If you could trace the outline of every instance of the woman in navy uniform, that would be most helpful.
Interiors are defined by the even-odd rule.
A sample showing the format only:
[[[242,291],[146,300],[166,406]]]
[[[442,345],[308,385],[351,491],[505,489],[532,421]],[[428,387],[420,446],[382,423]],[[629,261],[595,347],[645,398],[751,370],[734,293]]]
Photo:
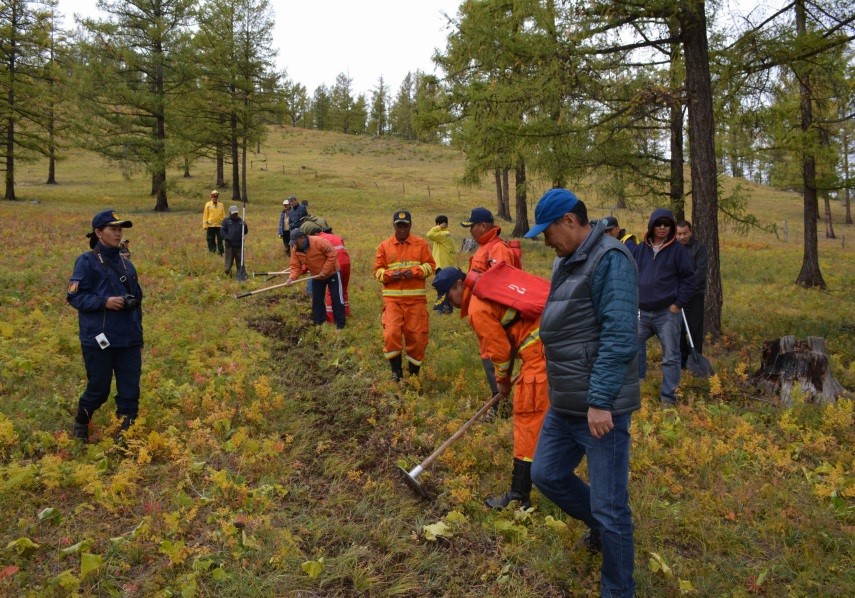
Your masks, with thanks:
[[[88,234],[91,249],[77,258],[67,291],[67,300],[79,313],[79,335],[88,382],[86,389],[80,398],[74,425],[74,437],[84,442],[88,442],[88,425],[95,411],[107,401],[113,376],[116,380],[116,416],[121,419],[121,430],[129,429],[137,416],[140,392],[141,358],[143,338],[141,302],[143,295],[135,268],[130,259],[120,253],[123,230],[132,226],[131,221],[122,219],[113,209],[97,213],[92,222],[92,232]]]

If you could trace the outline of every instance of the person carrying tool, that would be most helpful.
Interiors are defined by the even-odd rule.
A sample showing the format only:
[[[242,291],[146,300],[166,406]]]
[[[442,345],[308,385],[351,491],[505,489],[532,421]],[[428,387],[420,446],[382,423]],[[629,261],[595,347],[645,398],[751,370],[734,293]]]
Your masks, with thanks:
[[[409,211],[396,211],[393,216],[394,234],[380,243],[377,248],[374,265],[374,276],[382,285],[382,299],[383,303],[381,320],[383,328],[384,354],[390,365],[394,380],[399,381],[403,380],[402,353],[405,347],[409,375],[417,376],[425,355],[429,330],[429,316],[426,306],[425,280],[434,273],[435,263],[426,239],[411,234],[412,219]]]
[[[224,249],[223,240],[221,234],[221,224],[225,217],[225,208],[223,204],[219,202],[219,192],[215,189],[210,192],[210,200],[205,205],[203,211],[203,228],[206,232],[207,247],[210,253],[218,252],[220,255],[224,255]]]
[[[565,513],[587,525],[590,531],[579,541],[589,552],[602,552],[601,596],[633,597],[635,591],[633,522],[628,495],[631,413],[640,408],[636,330],[638,303],[638,275],[627,247],[604,232],[604,221],[588,222],[586,205],[567,189],[555,188],[543,194],[535,209],[535,225],[525,236],[532,238],[543,232],[546,246],[553,247],[561,261],[552,278],[549,294],[541,319],[540,334],[546,356],[550,407],[543,423],[532,467],[532,480],[536,487]],[[589,481],[580,478],[575,471],[585,456]]]
[[[241,267],[241,250],[243,242],[243,238],[248,232],[248,227],[244,221],[239,217],[239,210],[236,205],[232,205],[229,209],[229,216],[222,221],[221,228],[221,235],[225,242],[225,262],[224,266],[226,275],[230,277],[232,262],[239,268]]]
[[[704,330],[704,312],[706,281],[708,265],[708,253],[706,247],[693,237],[693,229],[691,223],[685,219],[676,223],[676,240],[686,248],[694,267],[696,291],[684,309],[687,324],[695,349],[699,354],[703,354]],[[680,344],[681,360],[681,368],[686,369],[688,359],[691,353],[685,328],[681,327],[681,340]]]
[[[520,268],[517,258],[506,242],[500,237],[501,228],[495,225],[493,215],[490,211],[482,207],[473,208],[469,218],[459,224],[463,227],[470,229],[471,237],[478,243],[478,247],[469,262],[469,271],[484,272],[497,262],[504,262]],[[492,393],[495,394],[498,390],[492,363],[489,359],[482,359],[485,376]],[[464,307],[460,310],[463,317],[467,315],[466,307],[468,302],[469,289],[464,289]],[[494,408],[493,415],[498,412]]]
[[[342,285],[340,280],[338,259],[336,250],[328,240],[315,236],[308,236],[299,228],[291,229],[290,240],[292,249],[288,287],[297,280],[304,266],[313,277],[312,294],[312,320],[315,325],[322,325],[326,320],[325,295],[328,288],[332,301],[333,316],[337,329],[343,329],[345,325],[345,314]]]
[[[486,499],[486,505],[499,510],[516,500],[521,508],[530,508],[531,467],[542,423],[549,405],[546,364],[539,335],[540,317],[524,317],[516,310],[497,301],[466,293],[465,274],[455,267],[447,267],[437,274],[432,284],[437,292],[439,302],[447,302],[454,307],[461,308],[467,300],[470,325],[478,337],[481,357],[493,363],[498,391],[506,398],[511,392],[511,369],[514,356],[518,356],[522,363],[513,398],[513,417],[514,453],[511,487],[509,491],[500,496]]]
[[[336,251],[339,267],[339,274],[341,281],[345,313],[346,317],[350,317],[350,308],[348,290],[351,268],[351,260],[343,238],[334,234],[331,228],[326,231],[317,232],[316,236],[325,239],[331,243]],[[334,322],[334,316],[332,308],[332,296],[328,289],[325,299],[327,322]]]

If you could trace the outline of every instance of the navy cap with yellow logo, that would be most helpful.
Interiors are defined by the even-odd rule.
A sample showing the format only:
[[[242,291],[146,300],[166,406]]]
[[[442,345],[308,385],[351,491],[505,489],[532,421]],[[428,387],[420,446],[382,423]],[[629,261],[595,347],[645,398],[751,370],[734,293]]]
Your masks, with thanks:
[[[411,222],[411,214],[407,211],[396,211],[393,217],[393,224],[401,223],[405,223],[410,224]]]
[[[100,212],[93,217],[92,226],[93,230],[102,228],[106,226],[120,226],[124,228],[128,228],[132,227],[132,222],[121,218],[113,209],[109,209]]]

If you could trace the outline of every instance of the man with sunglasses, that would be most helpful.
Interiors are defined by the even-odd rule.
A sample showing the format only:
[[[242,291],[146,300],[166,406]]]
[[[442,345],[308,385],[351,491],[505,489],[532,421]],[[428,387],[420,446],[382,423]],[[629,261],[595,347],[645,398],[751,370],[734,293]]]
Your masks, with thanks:
[[[680,336],[682,321],[680,310],[690,302],[695,292],[694,268],[688,252],[676,239],[676,222],[671,211],[662,207],[654,210],[649,220],[648,229],[643,241],[632,250],[638,267],[639,293],[638,341],[639,378],[644,379],[646,372],[646,343],[653,335],[658,338],[662,347],[662,383],[660,389],[660,402],[663,407],[674,407],[677,401],[676,391],[680,381]]]

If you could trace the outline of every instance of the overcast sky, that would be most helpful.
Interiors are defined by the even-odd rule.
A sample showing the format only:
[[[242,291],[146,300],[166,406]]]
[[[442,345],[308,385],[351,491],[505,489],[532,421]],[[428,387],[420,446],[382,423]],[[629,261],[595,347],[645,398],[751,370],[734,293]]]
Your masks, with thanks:
[[[338,74],[344,72],[352,78],[354,94],[365,93],[369,97],[381,74],[393,97],[406,74],[418,69],[428,73],[435,73],[431,57],[436,48],[443,49],[448,32],[443,12],[454,17],[460,0],[270,0],[275,18],[274,46],[278,48],[277,67],[286,69],[291,80],[305,85],[310,96],[320,84],[332,87]],[[73,27],[73,13],[98,17],[95,0],[59,0],[60,11],[66,16],[66,27]]]

